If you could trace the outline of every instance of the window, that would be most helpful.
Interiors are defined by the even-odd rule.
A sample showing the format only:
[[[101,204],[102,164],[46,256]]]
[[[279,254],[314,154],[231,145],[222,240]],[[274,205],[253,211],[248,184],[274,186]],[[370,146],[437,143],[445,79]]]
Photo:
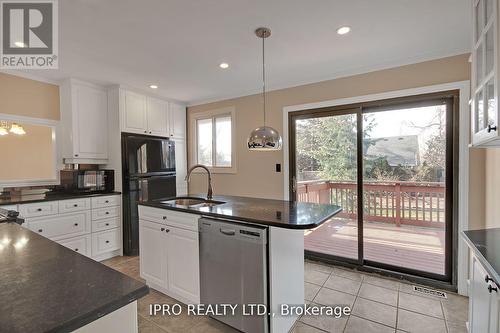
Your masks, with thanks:
[[[194,157],[198,164],[203,164],[208,166],[217,171],[225,172],[234,171],[233,140],[234,136],[233,129],[233,110],[224,109],[210,112],[206,114],[194,115],[194,123],[196,148]]]

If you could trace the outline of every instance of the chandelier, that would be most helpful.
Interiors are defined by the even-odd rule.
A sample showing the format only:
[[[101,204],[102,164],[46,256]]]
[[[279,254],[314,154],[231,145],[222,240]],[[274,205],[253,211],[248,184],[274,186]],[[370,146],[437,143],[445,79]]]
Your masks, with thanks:
[[[7,121],[0,121],[0,136],[2,136],[6,135],[10,133],[18,135],[23,135],[27,133],[23,127],[23,126],[13,122],[11,123]]]

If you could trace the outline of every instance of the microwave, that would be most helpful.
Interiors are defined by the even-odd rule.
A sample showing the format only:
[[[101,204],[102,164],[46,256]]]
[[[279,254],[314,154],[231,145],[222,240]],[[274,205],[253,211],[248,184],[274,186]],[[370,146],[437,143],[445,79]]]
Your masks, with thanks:
[[[114,192],[114,170],[60,170],[60,177],[61,187],[68,192]]]

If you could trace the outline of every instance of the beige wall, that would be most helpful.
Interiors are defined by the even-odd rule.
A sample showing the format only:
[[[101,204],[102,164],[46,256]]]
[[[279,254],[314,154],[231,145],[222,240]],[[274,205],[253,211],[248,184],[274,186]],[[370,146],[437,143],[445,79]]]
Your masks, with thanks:
[[[59,86],[32,80],[2,73],[0,73],[0,113],[9,114],[37,118],[56,120],[60,120],[59,103]]]
[[[23,136],[12,134],[0,136],[0,150],[3,156],[8,156],[9,158],[2,159],[0,166],[0,183],[3,181],[24,180],[45,179],[45,180],[54,178],[53,172],[56,167],[54,164],[52,138],[52,129],[46,126],[32,125],[21,123],[27,133]]]

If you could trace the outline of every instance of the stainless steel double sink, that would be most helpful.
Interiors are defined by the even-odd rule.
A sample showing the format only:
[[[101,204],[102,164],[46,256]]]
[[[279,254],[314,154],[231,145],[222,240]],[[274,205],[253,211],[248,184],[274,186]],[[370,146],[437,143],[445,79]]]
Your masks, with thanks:
[[[212,207],[217,205],[224,204],[225,202],[213,200],[205,199],[197,197],[177,197],[172,199],[160,201],[160,203],[165,204],[178,206],[187,208],[192,207]]]

